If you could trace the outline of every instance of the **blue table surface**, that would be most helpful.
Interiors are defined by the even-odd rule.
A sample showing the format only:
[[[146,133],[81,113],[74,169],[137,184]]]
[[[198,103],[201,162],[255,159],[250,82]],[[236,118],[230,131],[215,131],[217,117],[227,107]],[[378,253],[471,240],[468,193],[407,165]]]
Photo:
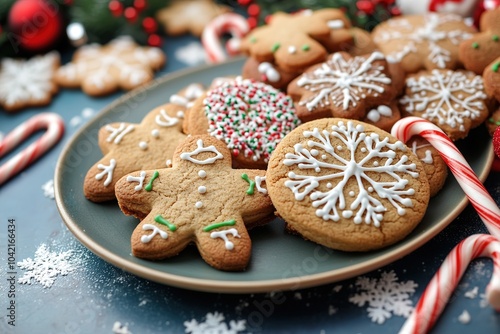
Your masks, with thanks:
[[[148,333],[178,333],[196,329],[225,328],[239,333],[238,322],[244,320],[244,332],[265,333],[397,333],[407,318],[394,310],[380,325],[369,318],[370,305],[358,306],[348,300],[352,297],[364,293],[357,277],[339,282],[307,289],[272,293],[246,294],[222,294],[191,291],[159,284],[137,277],[109,264],[84,247],[67,229],[58,212],[55,201],[44,195],[42,185],[53,179],[57,159],[64,146],[81,125],[74,123],[75,119],[89,121],[82,112],[86,108],[91,108],[97,112],[124,93],[120,92],[107,97],[90,98],[78,90],[61,89],[49,106],[22,110],[14,114],[8,114],[0,110],[0,132],[5,134],[30,117],[45,110],[59,113],[65,121],[66,131],[62,140],[49,152],[19,175],[0,187],[0,333]],[[449,251],[460,241],[471,234],[487,232],[473,208],[469,205],[448,227],[419,249],[392,264],[362,275],[379,283],[384,274],[393,272],[401,284],[412,281],[418,285],[405,299],[413,306]],[[473,261],[432,332],[437,333],[469,333],[474,330],[484,333],[500,333],[500,314],[484,303],[484,291],[492,272],[492,262],[484,258]],[[64,276],[59,275],[48,289],[39,283],[25,284],[11,284],[8,263],[8,219],[14,219],[16,227],[15,250],[16,261],[35,258],[35,251],[45,245],[50,252],[59,253],[70,251],[74,270]],[[191,36],[164,39],[163,48],[168,58],[167,64],[156,76],[161,76],[188,66],[175,52],[190,46],[199,47],[199,41]],[[500,201],[500,173],[492,172],[484,184],[496,201]],[[26,270],[18,266],[14,269],[16,281],[25,274]],[[459,321],[464,310],[470,315],[470,322]],[[216,312],[225,319],[211,317]],[[12,153],[0,159],[3,164]],[[67,61],[71,54],[64,54],[63,60]],[[9,310],[14,302],[15,311]]]

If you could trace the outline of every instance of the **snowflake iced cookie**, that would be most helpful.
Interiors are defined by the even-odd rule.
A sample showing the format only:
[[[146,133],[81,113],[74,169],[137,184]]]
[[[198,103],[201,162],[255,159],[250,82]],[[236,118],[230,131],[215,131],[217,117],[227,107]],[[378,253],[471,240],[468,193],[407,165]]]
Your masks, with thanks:
[[[290,97],[274,88],[263,83],[238,77],[234,80],[226,82],[210,90],[196,101],[187,115],[184,128],[186,133],[193,134],[209,134],[225,143],[233,154],[233,167],[265,169],[270,156],[277,144],[281,140],[301,122],[296,116],[294,106]]]
[[[338,52],[329,56],[328,61],[310,67],[305,73],[295,79],[288,85],[287,92],[294,100],[297,111],[297,115],[303,122],[326,117],[337,117],[355,119],[362,119],[371,108],[382,104],[389,103],[395,98],[398,89],[393,84],[386,59],[382,53],[376,52],[362,56],[353,57],[344,52]]]
[[[58,91],[58,87],[54,80],[54,74],[60,63],[60,55],[56,52],[51,52],[41,56],[36,56],[28,60],[18,60],[7,58],[2,59],[0,70],[0,106],[8,112],[13,112],[25,107],[34,107],[46,105],[50,103],[53,95]]]
[[[182,120],[184,108],[177,104],[171,103],[157,107],[153,110],[138,124],[122,122],[107,124],[100,129],[98,135],[98,142],[104,156],[89,169],[84,180],[83,188],[86,198],[95,202],[101,202],[115,199],[115,183],[124,175],[137,170],[146,169],[170,167],[174,150],[177,146],[186,136],[182,131]]]
[[[480,19],[480,32],[476,34],[470,39],[461,43],[459,49],[459,55],[460,59],[463,63],[465,68],[474,72],[477,74],[482,74],[484,69],[493,61],[498,57],[500,57],[500,6],[498,8],[484,12]]]
[[[166,57],[161,49],[152,47],[141,47],[127,37],[120,37],[105,45],[93,44],[82,46],[74,54],[71,62],[59,68],[55,76],[57,83],[63,87],[74,88],[80,87],[87,94],[93,96],[100,96],[112,93],[118,89],[130,90],[151,81],[154,76],[154,71],[162,67],[166,61]]]
[[[408,73],[414,73],[421,69],[454,69],[460,66],[459,55],[459,44],[465,40],[470,39],[476,31],[465,23],[462,17],[451,14],[444,14],[431,13],[423,15],[404,16],[392,18],[378,25],[372,33],[373,39],[380,49],[387,57],[390,62],[400,62],[404,70]]]
[[[259,62],[268,62],[283,70],[290,72],[301,71],[311,65],[323,61],[332,47],[331,34],[340,33],[345,38],[337,43],[349,43],[352,39],[352,35],[344,33],[351,25],[343,12],[336,9],[324,9],[315,11],[306,10],[295,14],[288,14],[280,12],[273,14],[267,24],[251,31],[242,42],[241,51],[254,58]]]
[[[218,15],[232,11],[228,6],[220,5],[211,0],[192,0],[188,1],[182,0],[174,0],[165,8],[158,11],[156,15],[157,20],[163,25],[166,34],[174,36],[190,33],[195,36],[200,37],[206,25]]]
[[[489,101],[483,83],[483,78],[470,71],[459,70],[455,71],[435,69],[431,71],[422,71],[407,77],[405,95],[399,99],[400,108],[404,116],[409,114],[427,119],[438,126],[453,140],[464,138],[468,135],[470,129],[480,125],[487,117],[489,113]]]
[[[420,160],[407,146],[389,134],[371,125],[357,121],[334,118],[329,118],[308,122],[293,130],[277,147],[270,160],[266,174],[266,182],[269,194],[278,213],[287,223],[290,230],[298,233],[307,239],[331,248],[348,251],[367,251],[381,248],[401,240],[413,230],[424,216],[429,200],[429,184]]]
[[[189,136],[175,151],[171,168],[135,172],[121,178],[116,185],[116,194],[121,210],[142,220],[131,236],[132,254],[137,257],[155,260],[175,256],[191,243],[195,243],[203,259],[214,268],[231,271],[244,269],[248,264],[251,254],[251,242],[247,229],[262,224],[273,211],[273,207],[265,186],[265,172],[260,170],[231,168],[231,153],[221,141],[205,134],[198,136]]]

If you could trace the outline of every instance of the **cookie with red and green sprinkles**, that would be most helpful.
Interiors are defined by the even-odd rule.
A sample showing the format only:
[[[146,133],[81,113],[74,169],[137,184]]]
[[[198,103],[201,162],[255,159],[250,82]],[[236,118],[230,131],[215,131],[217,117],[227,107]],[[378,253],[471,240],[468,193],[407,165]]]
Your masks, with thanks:
[[[249,168],[266,169],[268,161],[277,144],[291,131],[300,124],[292,99],[284,93],[264,83],[238,77],[233,81],[225,83],[209,91],[195,102],[185,121],[185,131],[189,134],[208,134],[226,143],[232,154],[234,168]]]

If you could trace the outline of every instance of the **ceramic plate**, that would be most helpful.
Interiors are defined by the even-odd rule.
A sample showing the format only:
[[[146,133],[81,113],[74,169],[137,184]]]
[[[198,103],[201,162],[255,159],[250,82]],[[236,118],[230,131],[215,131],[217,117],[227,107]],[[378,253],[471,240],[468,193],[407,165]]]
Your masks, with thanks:
[[[284,222],[276,218],[269,224],[249,231],[253,242],[253,251],[250,265],[245,272],[224,272],[213,269],[202,260],[194,247],[189,247],[178,256],[167,260],[157,262],[142,260],[132,256],[130,250],[130,237],[139,220],[122,214],[115,202],[96,204],[85,199],[82,190],[83,179],[87,171],[102,155],[97,143],[97,133],[100,127],[111,122],[126,121],[138,123],[151,109],[168,101],[168,97],[191,83],[200,82],[207,85],[216,77],[239,74],[244,59],[236,59],[227,63],[182,71],[165,76],[145,88],[133,91],[113,103],[77,133],[70,141],[59,158],[55,178],[55,192],[57,204],[62,217],[70,231],[88,248],[109,263],[142,277],[165,284],[194,290],[235,293],[267,292],[276,290],[304,288],[329,283],[362,274],[392,262],[415,250],[446,227],[467,205],[466,197],[456,181],[450,176],[441,192],[433,198],[422,222],[405,240],[383,250],[361,254],[333,251],[284,232]],[[472,135],[457,144],[475,171],[483,181],[487,177],[493,157],[492,145],[485,128],[475,129]]]

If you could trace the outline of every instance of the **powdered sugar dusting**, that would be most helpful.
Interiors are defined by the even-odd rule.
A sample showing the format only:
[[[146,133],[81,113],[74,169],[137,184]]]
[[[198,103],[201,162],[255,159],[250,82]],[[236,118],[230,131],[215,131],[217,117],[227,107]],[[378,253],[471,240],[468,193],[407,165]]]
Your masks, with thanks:
[[[199,334],[209,333],[228,334],[235,334],[246,330],[246,320],[237,320],[239,321],[231,320],[229,323],[229,327],[224,321],[224,315],[215,311],[214,313],[207,313],[204,322],[199,322],[195,319],[191,319],[190,321],[185,321],[184,324],[186,333]]]

